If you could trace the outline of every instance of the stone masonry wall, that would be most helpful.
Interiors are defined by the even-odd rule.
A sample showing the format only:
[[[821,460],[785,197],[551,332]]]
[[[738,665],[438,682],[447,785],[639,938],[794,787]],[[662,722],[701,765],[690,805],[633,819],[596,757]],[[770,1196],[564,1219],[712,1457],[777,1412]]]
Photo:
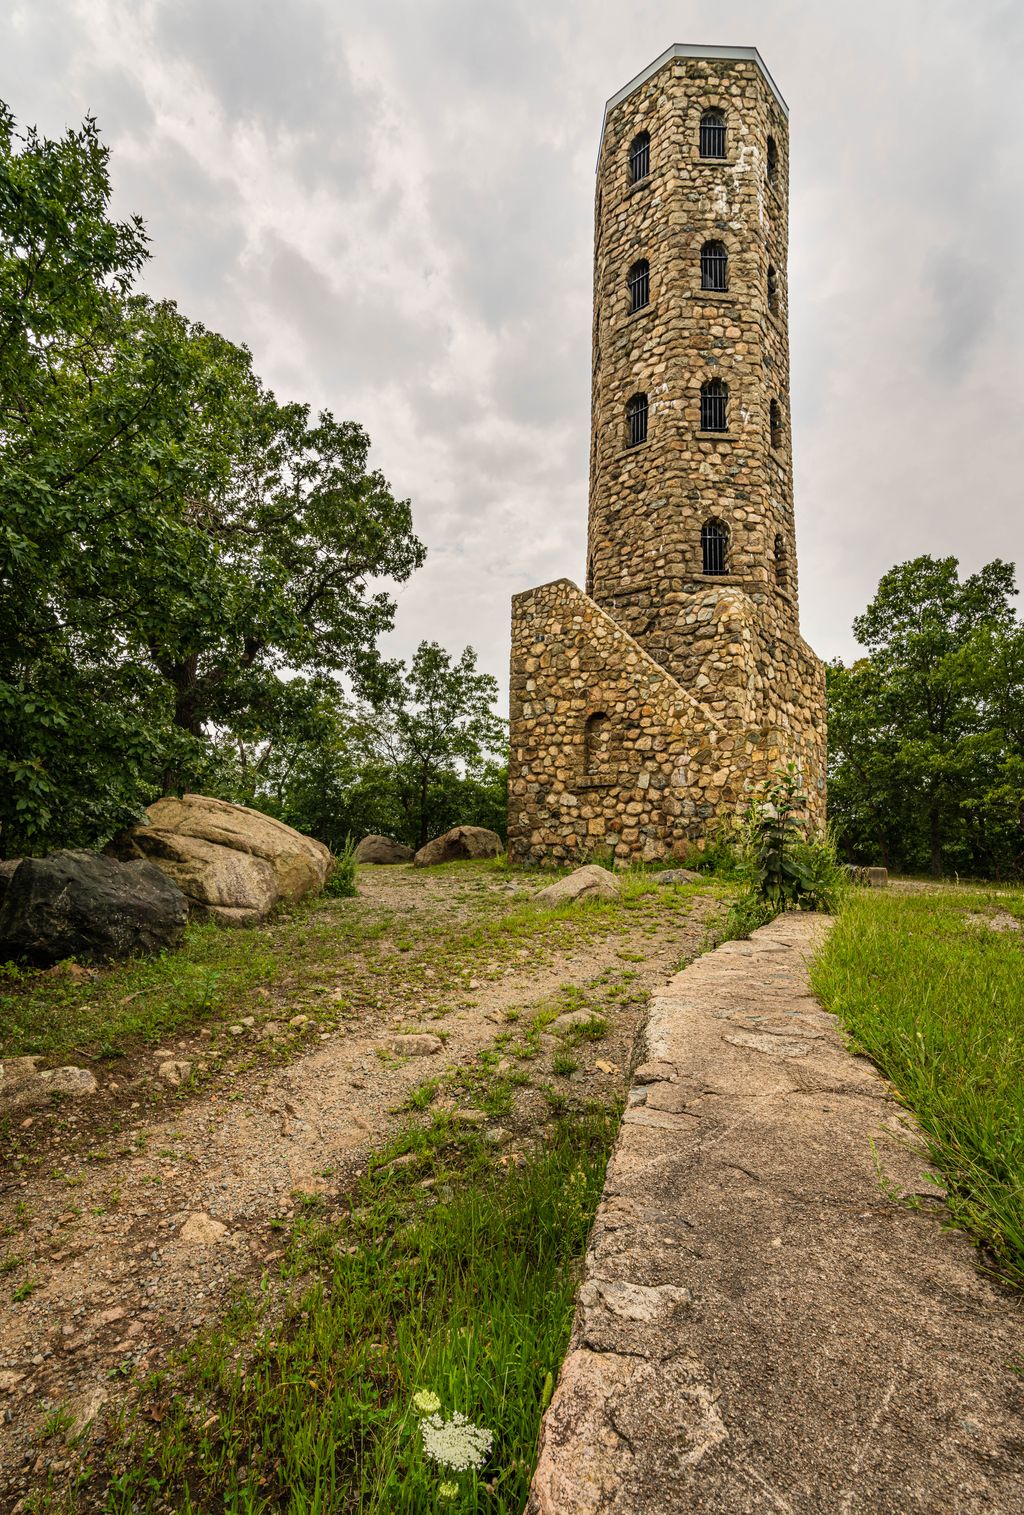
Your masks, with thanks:
[[[585,594],[564,578],[515,597],[513,604],[509,850],[515,862],[573,863],[607,849],[620,861],[680,858],[719,818],[743,811],[751,788],[792,753],[809,773],[821,755],[810,747],[796,752],[789,732],[767,728],[727,727],[686,691]]]

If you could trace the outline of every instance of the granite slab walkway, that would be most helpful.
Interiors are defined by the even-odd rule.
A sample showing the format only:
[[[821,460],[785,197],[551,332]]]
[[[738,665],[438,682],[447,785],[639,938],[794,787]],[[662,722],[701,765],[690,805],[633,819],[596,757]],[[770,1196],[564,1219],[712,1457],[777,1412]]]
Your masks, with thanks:
[[[749,1512],[1013,1515],[1024,1510],[1024,1381],[1010,1366],[1024,1351],[1022,1300],[985,1279],[965,1238],[943,1229],[945,1207],[927,1179],[925,1158],[889,1088],[868,1062],[845,1051],[836,1023],[810,995],[806,961],[830,925],[819,917],[791,915],[694,962],[658,995],[592,1236],[569,1350],[542,1430],[541,1453],[528,1508],[535,1515],[744,1515]],[[924,1194],[917,1210],[898,1199]]]

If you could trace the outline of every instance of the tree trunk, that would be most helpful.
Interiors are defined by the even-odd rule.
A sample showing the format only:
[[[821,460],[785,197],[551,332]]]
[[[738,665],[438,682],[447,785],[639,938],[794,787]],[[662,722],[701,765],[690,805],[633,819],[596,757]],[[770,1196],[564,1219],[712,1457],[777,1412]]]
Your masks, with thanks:
[[[942,871],[941,829],[941,813],[939,804],[933,800],[929,808],[930,855],[930,865],[932,876],[939,877]]]

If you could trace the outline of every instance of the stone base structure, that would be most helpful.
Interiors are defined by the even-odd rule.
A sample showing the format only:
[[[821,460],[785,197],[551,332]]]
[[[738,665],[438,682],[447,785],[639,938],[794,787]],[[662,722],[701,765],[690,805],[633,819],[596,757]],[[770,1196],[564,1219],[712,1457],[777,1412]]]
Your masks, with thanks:
[[[792,760],[805,776],[813,823],[824,821],[824,667],[802,640],[794,644],[783,661],[777,648],[771,668],[772,704],[753,698],[740,714],[731,699],[705,704],[680,684],[610,616],[566,578],[516,596],[513,603],[509,852],[514,861],[561,865],[609,851],[619,861],[684,860],[726,817],[741,814],[754,786]],[[724,677],[739,676],[743,686],[755,691],[759,680],[754,652],[746,664],[737,656],[744,630],[744,601],[735,595],[693,607],[694,618],[711,609],[700,625],[712,667],[717,647]],[[770,719],[756,720],[766,708]]]
[[[596,195],[592,435],[586,593],[564,579],[517,596],[513,602],[509,851],[514,861],[559,864],[610,851],[619,862],[679,857],[744,809],[754,788],[790,762],[798,768],[813,825],[824,822],[825,725],[824,668],[800,636],[790,434],[786,261],[788,234],[788,124],[785,103],[754,48],[692,48],[676,44],[608,102],[602,136]]]

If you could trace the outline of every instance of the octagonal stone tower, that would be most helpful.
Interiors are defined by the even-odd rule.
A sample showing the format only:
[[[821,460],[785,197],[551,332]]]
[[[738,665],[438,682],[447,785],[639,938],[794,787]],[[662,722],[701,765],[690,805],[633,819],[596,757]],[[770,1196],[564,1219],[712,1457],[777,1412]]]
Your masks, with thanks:
[[[565,579],[515,597],[513,608],[509,845],[518,861],[567,862],[609,848],[620,861],[680,856],[744,807],[752,787],[790,760],[799,766],[814,823],[824,821],[824,678],[821,664],[799,634],[790,432],[786,259],[788,238],[788,112],[756,49],[674,45],[607,103],[602,133],[596,194],[592,430],[586,595]]]

